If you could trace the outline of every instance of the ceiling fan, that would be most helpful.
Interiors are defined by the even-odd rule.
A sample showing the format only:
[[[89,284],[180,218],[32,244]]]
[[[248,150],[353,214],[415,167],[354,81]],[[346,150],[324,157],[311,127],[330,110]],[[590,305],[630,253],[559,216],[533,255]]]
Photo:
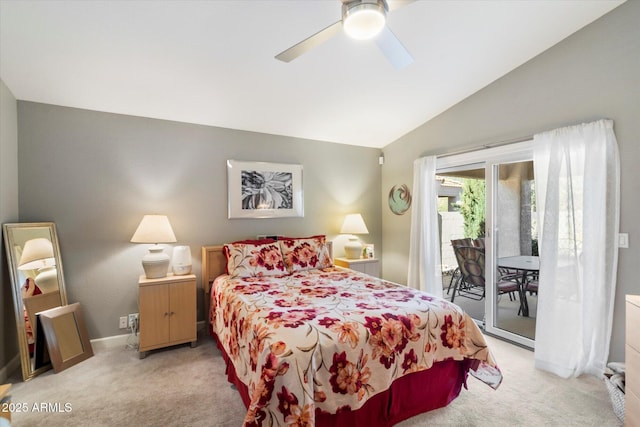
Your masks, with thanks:
[[[386,15],[388,11],[392,11],[416,0],[397,0],[391,3],[391,9],[385,0],[342,0],[342,19],[334,23],[275,56],[275,58],[288,63],[334,36],[342,29],[351,37],[360,40],[374,39],[378,47],[389,61],[398,69],[405,67],[413,63],[413,58],[400,41],[393,33],[386,24]]]

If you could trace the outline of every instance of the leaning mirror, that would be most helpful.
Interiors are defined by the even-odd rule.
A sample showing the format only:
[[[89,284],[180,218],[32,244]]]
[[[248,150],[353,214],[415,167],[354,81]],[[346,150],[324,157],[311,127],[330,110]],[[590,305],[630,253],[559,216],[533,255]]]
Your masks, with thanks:
[[[55,224],[50,222],[41,223],[15,223],[3,225],[4,238],[7,260],[10,274],[23,377],[25,381],[50,368],[48,357],[43,358],[37,350],[46,347],[36,330],[37,328],[36,313],[67,304],[67,298],[64,283],[62,266]]]

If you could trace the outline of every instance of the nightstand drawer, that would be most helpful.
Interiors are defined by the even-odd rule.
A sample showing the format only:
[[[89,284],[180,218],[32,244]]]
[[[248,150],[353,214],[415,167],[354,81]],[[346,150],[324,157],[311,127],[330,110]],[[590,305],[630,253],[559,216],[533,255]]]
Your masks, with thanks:
[[[631,427],[640,426],[640,397],[634,393],[627,390],[625,396],[625,426]]]
[[[342,267],[347,268],[367,274],[376,277],[380,277],[380,265],[378,259],[358,259],[338,258],[334,258],[334,265]]]
[[[637,396],[640,396],[640,380],[633,381],[630,379],[640,379],[640,353],[631,347],[632,346],[627,345],[625,350],[625,358],[626,372],[625,374],[628,381],[626,381],[626,391],[632,390]]]

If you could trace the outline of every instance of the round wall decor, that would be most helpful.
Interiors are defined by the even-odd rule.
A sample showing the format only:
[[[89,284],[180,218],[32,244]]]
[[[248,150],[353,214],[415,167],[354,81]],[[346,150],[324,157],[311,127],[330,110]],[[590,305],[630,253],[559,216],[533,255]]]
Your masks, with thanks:
[[[389,192],[388,201],[390,209],[394,214],[399,215],[403,215],[407,211],[408,211],[411,205],[411,193],[406,185],[402,184],[393,186]]]

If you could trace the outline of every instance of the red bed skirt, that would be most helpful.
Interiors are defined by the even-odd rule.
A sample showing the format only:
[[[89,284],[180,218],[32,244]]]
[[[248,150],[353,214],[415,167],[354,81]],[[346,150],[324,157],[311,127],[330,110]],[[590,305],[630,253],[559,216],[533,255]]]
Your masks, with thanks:
[[[375,427],[384,427],[391,426],[418,414],[446,406],[458,396],[466,380],[471,363],[467,360],[461,361],[448,360],[435,363],[430,369],[401,377],[394,381],[389,389],[375,395],[367,401],[363,407],[355,411],[347,411],[334,414],[327,414],[316,412],[316,426],[344,426],[365,425]],[[236,386],[246,408],[251,404],[247,386],[238,378],[234,367],[216,335],[212,332],[217,346],[221,352],[225,361],[228,381]]]

